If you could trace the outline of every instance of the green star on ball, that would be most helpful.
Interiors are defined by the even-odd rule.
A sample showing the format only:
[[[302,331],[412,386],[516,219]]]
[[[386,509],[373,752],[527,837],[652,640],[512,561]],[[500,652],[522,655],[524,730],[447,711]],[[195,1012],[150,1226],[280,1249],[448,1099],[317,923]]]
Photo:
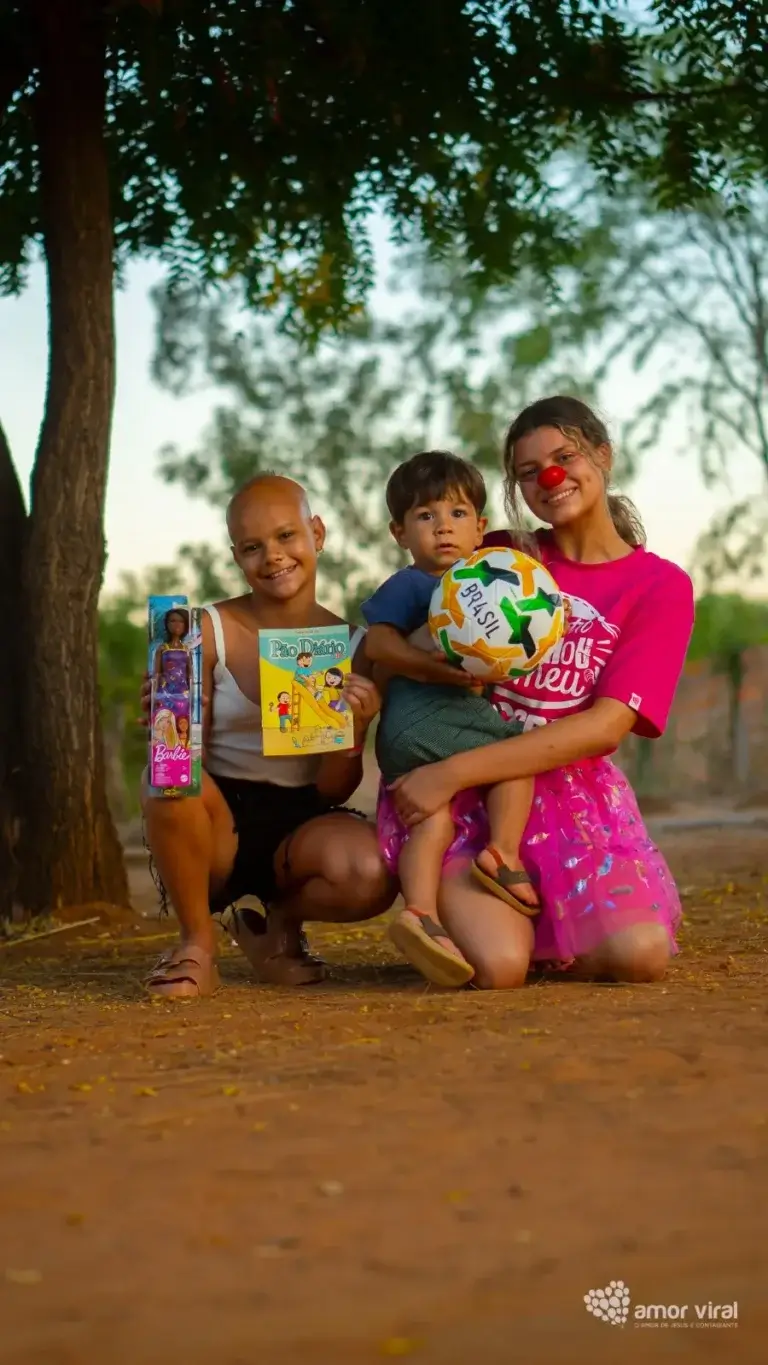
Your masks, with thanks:
[[[502,613],[510,626],[511,632],[508,643],[521,645],[527,658],[531,658],[535,654],[536,648],[535,642],[530,632],[531,616],[521,614],[516,604],[505,598],[499,603]]]
[[[545,610],[551,617],[561,603],[560,595],[547,593],[540,587],[534,596],[517,602],[517,609],[522,612],[533,612],[537,610]]]
[[[513,587],[520,587],[520,575],[511,570],[494,568],[488,561],[481,561],[475,565],[454,571],[454,579],[461,580],[478,581],[484,586],[488,586],[495,582],[502,582]]]

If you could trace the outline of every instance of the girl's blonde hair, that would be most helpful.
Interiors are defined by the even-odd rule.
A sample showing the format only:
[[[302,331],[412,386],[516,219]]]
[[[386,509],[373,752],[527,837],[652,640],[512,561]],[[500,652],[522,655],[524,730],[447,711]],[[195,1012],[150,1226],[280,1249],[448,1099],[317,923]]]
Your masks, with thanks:
[[[505,499],[513,536],[523,542],[531,542],[530,533],[526,530],[517,490],[514,467],[514,449],[517,442],[525,436],[543,427],[557,427],[596,466],[596,450],[603,445],[612,446],[606,426],[582,400],[567,396],[554,396],[536,401],[525,408],[511,424],[505,438],[503,457],[505,480]],[[608,492],[609,477],[604,474],[608,509],[617,532],[623,541],[634,548],[646,545],[646,535],[639,513],[631,500],[624,496]]]

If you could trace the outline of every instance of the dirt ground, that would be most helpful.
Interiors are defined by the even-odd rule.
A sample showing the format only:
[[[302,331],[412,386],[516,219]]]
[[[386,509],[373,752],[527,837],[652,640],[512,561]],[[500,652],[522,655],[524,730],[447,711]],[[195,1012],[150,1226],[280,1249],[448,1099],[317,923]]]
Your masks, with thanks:
[[[315,933],[314,942],[335,965],[329,983],[297,993],[255,986],[240,955],[227,946],[223,960],[224,988],[213,1001],[174,1006],[142,998],[141,975],[172,931],[154,917],[144,878],[136,871],[136,915],[0,952],[0,1354],[3,1365],[255,1364],[358,1365],[398,1356],[436,1365],[644,1361],[763,1362],[768,1358],[766,1211],[768,1204],[768,838],[764,829],[667,835],[663,843],[685,894],[684,950],[665,985],[650,987],[602,987],[550,981],[507,994],[431,994],[387,947],[381,920],[361,929]],[[621,1278],[632,1296],[626,1327],[611,1326],[586,1312],[584,1295]],[[646,1326],[633,1315],[647,1303],[671,1310]],[[717,1305],[737,1303],[738,1321],[711,1317]]]

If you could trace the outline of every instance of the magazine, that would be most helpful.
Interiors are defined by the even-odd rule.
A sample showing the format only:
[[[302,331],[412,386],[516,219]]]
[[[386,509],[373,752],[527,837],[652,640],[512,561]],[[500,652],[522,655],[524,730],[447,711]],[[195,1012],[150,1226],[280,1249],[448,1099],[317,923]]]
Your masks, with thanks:
[[[353,715],[343,697],[344,680],[350,669],[350,635],[348,626],[328,626],[299,630],[259,631],[261,708],[264,755],[269,757],[328,753],[353,747]]]

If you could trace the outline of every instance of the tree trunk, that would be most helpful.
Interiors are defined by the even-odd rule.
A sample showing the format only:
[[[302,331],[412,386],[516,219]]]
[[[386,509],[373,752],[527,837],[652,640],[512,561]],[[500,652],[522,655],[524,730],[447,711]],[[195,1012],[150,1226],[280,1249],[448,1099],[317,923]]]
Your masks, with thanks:
[[[4,663],[0,669],[0,920],[9,917],[13,909],[18,881],[17,853],[20,809],[21,737],[21,672],[22,645],[21,578],[27,517],[22,494],[4,431],[0,425],[0,612],[5,640]]]
[[[50,348],[46,406],[32,482],[32,511],[25,566],[24,599],[28,626],[24,695],[25,725],[25,815],[22,834],[23,901],[32,912],[91,902],[127,903],[128,892],[122,853],[107,802],[97,680],[97,608],[104,564],[103,521],[114,383],[113,248],[105,135],[104,41],[100,5],[93,0],[37,0],[34,11],[39,77],[36,111],[40,164],[40,209],[48,276]]]

